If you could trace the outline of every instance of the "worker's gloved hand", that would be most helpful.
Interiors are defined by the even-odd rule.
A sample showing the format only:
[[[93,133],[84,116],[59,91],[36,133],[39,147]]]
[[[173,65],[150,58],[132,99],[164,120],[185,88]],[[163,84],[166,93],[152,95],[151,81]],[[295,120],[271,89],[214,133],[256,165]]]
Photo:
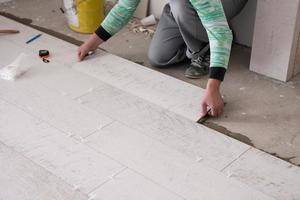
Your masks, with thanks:
[[[98,46],[102,43],[103,43],[103,40],[96,35],[97,34],[92,34],[88,40],[78,48],[78,60],[81,61],[88,55],[90,51],[92,51],[96,50]]]
[[[224,102],[221,95],[220,90],[221,81],[213,79],[209,79],[206,90],[205,94],[201,102],[201,117],[206,115],[208,113],[210,116],[217,117],[221,116],[223,113],[224,106]],[[208,112],[209,110],[209,114]]]

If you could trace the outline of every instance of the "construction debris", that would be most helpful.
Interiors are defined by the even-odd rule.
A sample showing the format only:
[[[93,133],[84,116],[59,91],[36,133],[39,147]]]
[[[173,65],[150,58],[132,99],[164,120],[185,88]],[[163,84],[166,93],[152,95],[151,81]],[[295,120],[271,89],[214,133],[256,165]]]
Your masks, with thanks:
[[[156,25],[156,23],[157,23],[155,18],[154,15],[150,15],[150,16],[144,18],[140,21],[143,26],[147,26]]]
[[[137,34],[138,33],[142,33],[147,37],[153,37],[154,34],[156,30],[156,26],[154,25],[143,25],[140,20],[134,19],[129,22],[129,30],[132,32]]]

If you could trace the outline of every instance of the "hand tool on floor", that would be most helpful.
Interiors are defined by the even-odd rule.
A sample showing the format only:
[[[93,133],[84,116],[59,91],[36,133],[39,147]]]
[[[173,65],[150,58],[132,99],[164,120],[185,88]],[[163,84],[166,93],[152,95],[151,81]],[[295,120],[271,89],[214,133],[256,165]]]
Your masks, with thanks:
[[[26,40],[26,44],[28,44],[32,42],[42,36],[42,34],[39,34],[32,37],[32,38],[27,41]]]
[[[94,51],[89,51],[84,57],[84,59],[94,54],[96,52]]]
[[[19,31],[18,30],[6,29],[0,29],[0,33],[13,34],[19,33]]]
[[[84,56],[86,57],[90,56],[94,54],[94,51],[90,51]]]
[[[51,61],[48,59],[50,55],[50,52],[47,50],[39,50],[39,57],[42,58],[42,59],[44,63],[48,63]]]
[[[210,118],[211,118],[210,114],[211,110],[210,108],[205,115],[200,118],[197,122],[197,123],[202,124],[203,124]],[[227,102],[224,102],[224,108],[226,106]]]
[[[197,123],[202,124],[204,124],[210,117],[209,112],[210,114],[211,109],[209,109],[205,115],[200,118],[197,122]]]

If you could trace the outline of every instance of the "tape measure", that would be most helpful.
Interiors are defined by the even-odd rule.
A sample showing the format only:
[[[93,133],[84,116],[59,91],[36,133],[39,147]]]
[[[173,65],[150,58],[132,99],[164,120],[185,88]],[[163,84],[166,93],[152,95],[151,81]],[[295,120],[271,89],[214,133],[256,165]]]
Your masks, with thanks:
[[[47,50],[39,50],[39,57],[42,58],[43,62],[48,63],[51,61],[47,59],[50,57],[50,52]]]

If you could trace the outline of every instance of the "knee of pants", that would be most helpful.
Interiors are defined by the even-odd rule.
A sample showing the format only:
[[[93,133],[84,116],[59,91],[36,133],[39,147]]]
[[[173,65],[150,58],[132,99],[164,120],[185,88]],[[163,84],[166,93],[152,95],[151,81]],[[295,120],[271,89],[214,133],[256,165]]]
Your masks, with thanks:
[[[193,9],[192,5],[190,4],[189,0],[170,0],[169,3],[171,10],[172,14],[177,22],[178,20],[182,21],[186,21],[187,17],[187,13],[186,15],[188,9]]]
[[[148,52],[148,58],[151,65],[151,66],[159,68],[164,68],[166,65],[166,60],[163,55],[158,52],[154,50],[151,50],[151,48]]]

